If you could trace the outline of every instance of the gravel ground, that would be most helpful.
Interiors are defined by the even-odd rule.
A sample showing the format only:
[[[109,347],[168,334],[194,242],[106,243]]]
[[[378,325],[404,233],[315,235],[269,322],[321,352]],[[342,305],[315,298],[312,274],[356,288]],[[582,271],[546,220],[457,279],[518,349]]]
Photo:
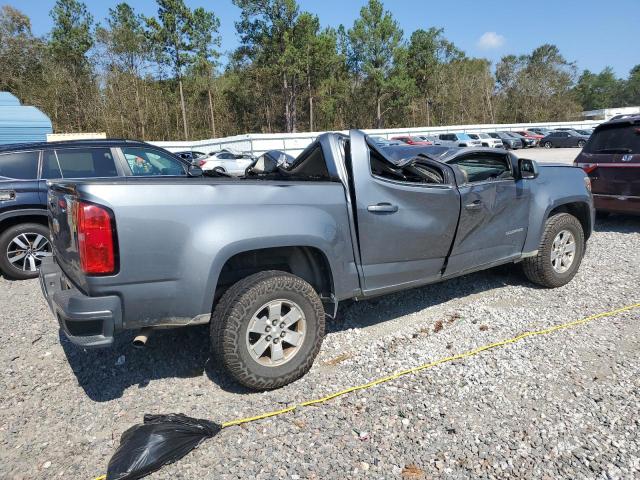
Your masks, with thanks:
[[[547,149],[539,147],[539,148],[520,149],[515,151],[515,154],[519,157],[529,158],[542,163],[555,163],[572,164],[580,152],[580,148],[557,148]]]
[[[0,479],[46,478],[91,479],[103,473],[123,431],[149,413],[181,412],[192,416],[222,421],[266,411],[311,398],[527,331],[565,322],[640,301],[640,218],[614,217],[598,224],[580,271],[572,283],[557,290],[541,290],[527,283],[517,268],[503,267],[415,290],[342,307],[342,319],[332,324],[316,364],[306,378],[279,390],[263,394],[250,393],[233,384],[209,360],[206,328],[159,332],[144,351],[132,349],[124,337],[109,351],[85,352],[64,341],[48,311],[36,281],[9,282],[0,278],[0,361],[3,367],[0,385]],[[155,479],[234,478],[505,478],[640,478],[640,360],[639,311],[633,311],[451,363],[287,415],[227,429],[179,462],[151,476]]]

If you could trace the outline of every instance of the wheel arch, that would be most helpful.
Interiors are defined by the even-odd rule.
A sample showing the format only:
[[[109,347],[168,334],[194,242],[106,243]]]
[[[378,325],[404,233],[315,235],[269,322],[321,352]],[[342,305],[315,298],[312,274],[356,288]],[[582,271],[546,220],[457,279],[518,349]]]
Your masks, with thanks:
[[[559,213],[566,213],[570,214],[579,220],[582,226],[585,238],[585,242],[590,237],[592,229],[592,221],[590,209],[588,203],[581,201],[574,201],[572,202],[564,203],[554,207],[548,213],[545,218],[545,221]]]
[[[213,288],[209,306],[213,309],[218,301],[230,286],[249,276],[262,271],[279,270],[287,272],[302,278],[310,284],[322,299],[324,303],[338,303],[334,300],[335,294],[335,281],[332,268],[327,255],[321,248],[315,245],[299,244],[300,245],[268,246],[259,248],[235,249],[216,262],[218,267],[210,280]]]
[[[34,209],[24,209],[22,210],[18,210],[7,212],[0,214],[0,234],[8,228],[25,223],[37,223],[48,227],[48,215],[46,210]]]

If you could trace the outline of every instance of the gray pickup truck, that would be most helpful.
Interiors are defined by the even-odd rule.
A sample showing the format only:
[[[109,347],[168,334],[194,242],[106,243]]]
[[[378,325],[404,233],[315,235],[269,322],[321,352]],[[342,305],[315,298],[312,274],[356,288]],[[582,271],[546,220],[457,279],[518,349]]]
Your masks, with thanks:
[[[119,331],[209,324],[213,354],[237,381],[253,389],[276,389],[305,375],[321,347],[326,318],[334,318],[340,300],[357,300],[437,282],[501,264],[520,262],[528,279],[544,287],[560,287],[571,280],[579,267],[593,225],[594,213],[589,180],[581,169],[568,166],[541,166],[500,149],[395,146],[379,147],[358,129],[347,135],[324,133],[291,164],[279,165],[262,158],[240,178],[228,178],[221,172],[212,172],[217,177],[136,177],[50,182],[48,206],[54,256],[42,263],[40,278],[43,292],[66,337],[81,347],[107,347]]]

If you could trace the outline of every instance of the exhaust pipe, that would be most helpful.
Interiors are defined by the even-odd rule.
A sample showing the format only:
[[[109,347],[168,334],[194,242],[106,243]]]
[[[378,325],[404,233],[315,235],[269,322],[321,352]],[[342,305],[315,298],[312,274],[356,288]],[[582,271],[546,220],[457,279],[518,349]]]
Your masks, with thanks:
[[[132,343],[134,347],[139,348],[143,348],[145,347],[149,337],[152,332],[152,328],[146,327],[140,330],[138,334],[134,339]]]

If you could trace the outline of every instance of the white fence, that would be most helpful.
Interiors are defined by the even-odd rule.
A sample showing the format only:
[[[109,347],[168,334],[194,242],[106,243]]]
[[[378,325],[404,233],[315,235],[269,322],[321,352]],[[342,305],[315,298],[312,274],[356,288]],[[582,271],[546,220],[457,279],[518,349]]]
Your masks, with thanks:
[[[174,152],[191,150],[209,153],[229,148],[258,155],[269,150],[281,150],[295,156],[301,152],[323,132],[307,132],[309,133],[252,134],[240,135],[229,137],[196,141],[165,141],[149,142]],[[390,129],[364,130],[369,134],[389,138],[400,135],[430,135],[454,132],[481,132],[526,130],[533,127],[560,128],[592,128],[598,125],[602,121],[591,121],[534,123],[518,124],[488,124],[406,128]]]

